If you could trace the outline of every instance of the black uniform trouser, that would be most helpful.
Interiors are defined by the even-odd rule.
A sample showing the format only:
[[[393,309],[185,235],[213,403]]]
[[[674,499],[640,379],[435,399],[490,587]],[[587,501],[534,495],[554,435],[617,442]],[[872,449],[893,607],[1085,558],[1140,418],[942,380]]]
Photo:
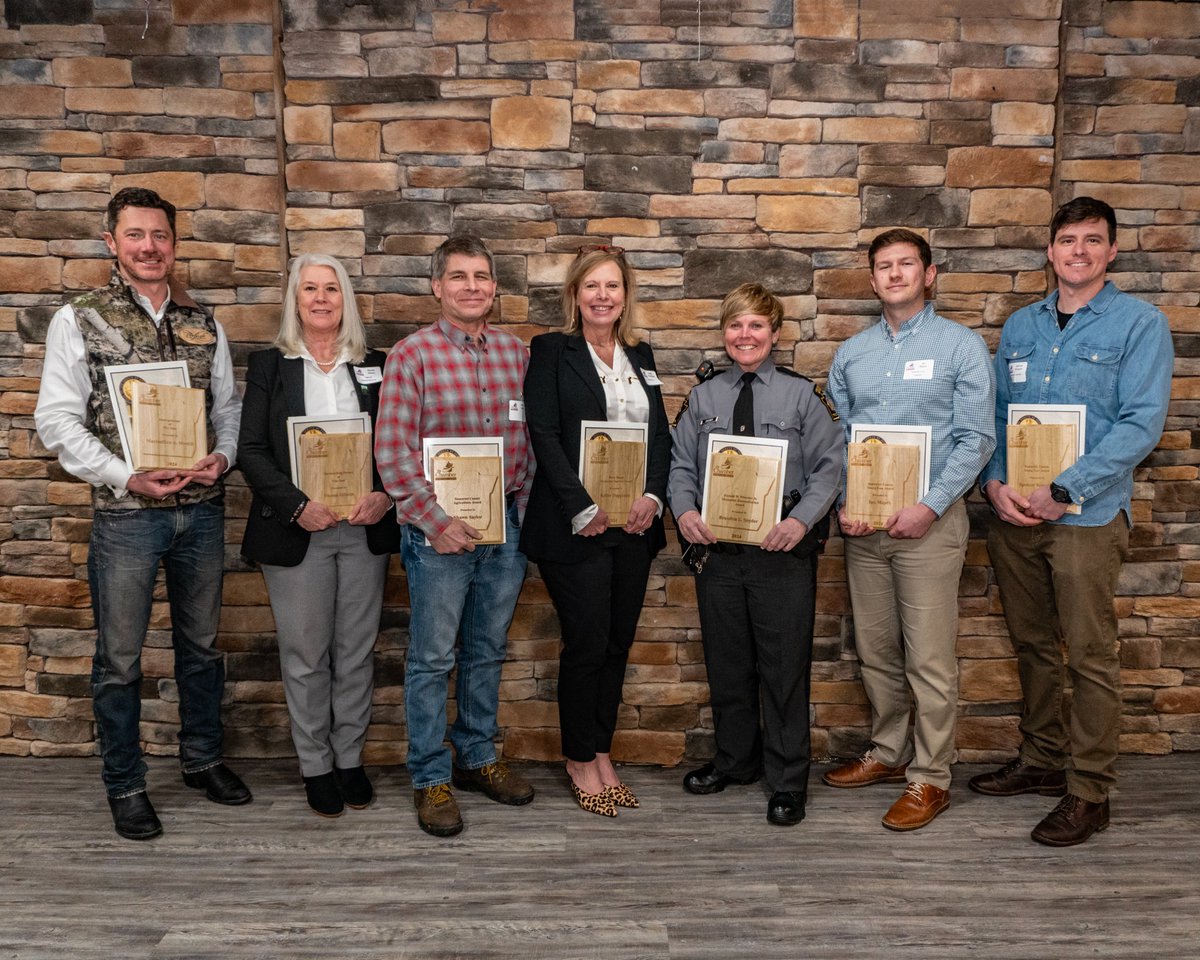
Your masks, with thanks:
[[[573,563],[539,562],[538,567],[560,620],[563,641],[558,680],[558,698],[563,755],[574,761],[585,762],[610,751],[619,709],[627,659],[643,605],[651,561],[645,538],[612,528],[595,538],[597,548],[589,558]]]
[[[809,711],[812,644],[815,613],[816,557],[764,551],[756,547],[745,547],[738,553],[712,551],[696,581],[698,603],[714,721],[717,752],[713,761],[718,772],[740,779],[754,778],[761,767],[770,790],[806,792],[811,753]]]

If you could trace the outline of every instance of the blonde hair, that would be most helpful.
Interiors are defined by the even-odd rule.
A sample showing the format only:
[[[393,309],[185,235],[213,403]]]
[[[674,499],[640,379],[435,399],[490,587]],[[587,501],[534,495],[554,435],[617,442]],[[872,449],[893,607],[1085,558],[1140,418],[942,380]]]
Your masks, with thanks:
[[[737,317],[748,315],[757,315],[769,318],[772,332],[776,332],[780,330],[784,317],[784,309],[780,300],[759,283],[744,283],[729,293],[722,302],[719,319],[719,326],[723,330]]]
[[[561,304],[564,321],[564,332],[571,334],[580,332],[582,322],[578,304],[578,291],[586,277],[603,263],[610,262],[617,264],[622,276],[625,297],[622,311],[614,326],[614,338],[624,346],[631,347],[640,342],[634,332],[634,320],[637,304],[637,287],[635,275],[622,253],[605,248],[580,253],[569,269],[564,284],[561,296]]]
[[[345,352],[352,363],[359,363],[364,359],[367,348],[365,332],[358,309],[350,279],[343,265],[336,258],[318,254],[302,254],[294,259],[290,269],[283,300],[280,328],[273,344],[286,353],[299,353],[303,346],[303,331],[297,303],[300,278],[305,267],[316,266],[327,267],[333,270],[342,294],[343,305],[339,332],[336,343],[339,352]]]

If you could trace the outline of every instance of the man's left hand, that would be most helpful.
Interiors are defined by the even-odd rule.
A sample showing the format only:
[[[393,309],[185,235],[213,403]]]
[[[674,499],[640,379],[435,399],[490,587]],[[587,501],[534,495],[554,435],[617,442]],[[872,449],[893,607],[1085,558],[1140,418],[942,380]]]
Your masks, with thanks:
[[[792,550],[804,537],[808,529],[805,524],[789,516],[775,525],[761,544],[761,549],[772,552],[786,552]]]
[[[381,520],[392,506],[392,500],[388,494],[378,491],[372,491],[363,496],[354,506],[347,518],[351,525],[371,525]]]
[[[1029,506],[1025,513],[1029,516],[1048,521],[1056,521],[1062,517],[1070,505],[1057,502],[1051,497],[1050,485],[1044,485],[1032,491],[1028,496]]]
[[[898,539],[922,539],[937,518],[937,514],[930,508],[923,504],[919,503],[901,509],[887,519],[885,528],[891,538]]]
[[[217,480],[221,478],[228,469],[228,461],[223,453],[212,453],[203,458],[186,471],[192,481],[208,486],[214,485]]]

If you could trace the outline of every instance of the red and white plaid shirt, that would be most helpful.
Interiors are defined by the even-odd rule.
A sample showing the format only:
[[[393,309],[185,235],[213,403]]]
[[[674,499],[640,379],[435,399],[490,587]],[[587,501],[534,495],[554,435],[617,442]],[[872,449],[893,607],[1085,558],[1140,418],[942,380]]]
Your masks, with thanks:
[[[526,423],[512,418],[509,401],[522,401],[524,376],[528,363],[528,349],[518,337],[485,324],[479,336],[474,339],[443,318],[398,342],[389,353],[382,384],[375,445],[376,464],[388,493],[395,499],[399,521],[416,525],[432,540],[450,525],[450,517],[437,505],[432,484],[425,478],[422,460],[422,440],[427,437],[504,437],[505,494],[522,491],[519,501],[526,500],[534,466]]]

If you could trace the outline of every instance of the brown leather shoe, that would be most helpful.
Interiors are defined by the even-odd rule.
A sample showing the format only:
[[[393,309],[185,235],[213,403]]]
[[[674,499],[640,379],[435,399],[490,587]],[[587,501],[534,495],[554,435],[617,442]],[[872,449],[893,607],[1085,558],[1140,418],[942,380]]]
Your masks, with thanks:
[[[875,760],[869,752],[861,757],[824,773],[822,779],[825,784],[839,788],[853,788],[862,787],[877,783],[905,781],[906,766],[890,767]]]
[[[503,761],[498,761],[470,771],[454,767],[452,773],[452,783],[458,788],[482,792],[492,800],[507,805],[523,805],[531,802],[534,796],[534,788],[524,778],[510,770]]]
[[[891,807],[882,819],[882,823],[886,828],[897,831],[907,831],[919,829],[927,825],[939,814],[950,805],[950,791],[925,783],[909,782],[903,794]]]
[[[1042,844],[1057,847],[1071,846],[1083,843],[1096,832],[1105,830],[1109,825],[1109,803],[1107,798],[1101,802],[1091,802],[1069,793],[1031,832],[1031,839]]]
[[[463,824],[456,801],[448,783],[414,790],[414,799],[419,823],[422,829],[435,836],[446,837],[456,835],[462,831]]]
[[[970,778],[968,785],[971,790],[984,795],[1005,797],[1033,793],[1050,796],[1062,796],[1066,794],[1065,771],[1039,767],[1024,762],[1018,756],[999,769]]]

